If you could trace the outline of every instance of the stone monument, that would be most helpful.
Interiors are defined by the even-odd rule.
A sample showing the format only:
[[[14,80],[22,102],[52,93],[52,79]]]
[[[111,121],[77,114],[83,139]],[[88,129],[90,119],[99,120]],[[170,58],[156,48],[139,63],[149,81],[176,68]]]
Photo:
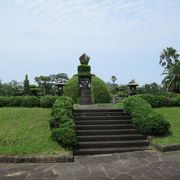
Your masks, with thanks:
[[[93,101],[91,86],[91,79],[93,75],[91,73],[91,68],[88,64],[90,59],[90,57],[89,57],[85,54],[84,54],[79,58],[81,65],[78,66],[78,74],[79,80],[80,96],[80,104],[83,105],[87,105],[95,103]]]

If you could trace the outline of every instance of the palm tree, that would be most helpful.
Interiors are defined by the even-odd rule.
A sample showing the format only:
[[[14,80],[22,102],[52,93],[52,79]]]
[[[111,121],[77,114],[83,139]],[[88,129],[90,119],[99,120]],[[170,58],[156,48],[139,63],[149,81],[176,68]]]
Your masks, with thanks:
[[[162,75],[165,75],[165,77],[162,82],[167,89],[169,91],[177,93],[180,93],[180,61],[176,61],[175,63],[170,63],[165,69]]]
[[[117,80],[116,76],[114,74],[113,76],[112,74],[111,79],[113,83],[114,84]]]
[[[166,67],[171,64],[177,62],[180,55],[180,54],[177,53],[177,50],[172,47],[167,47],[165,50],[164,48],[162,53],[161,51],[159,64],[163,66],[161,67]]]

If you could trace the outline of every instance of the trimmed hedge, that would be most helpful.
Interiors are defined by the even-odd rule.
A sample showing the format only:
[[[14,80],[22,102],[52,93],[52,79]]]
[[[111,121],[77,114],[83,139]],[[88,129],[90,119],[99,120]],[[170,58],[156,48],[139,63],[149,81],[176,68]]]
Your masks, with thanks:
[[[99,78],[95,76],[93,76],[92,79],[92,90],[94,98],[95,103],[110,103],[111,101],[111,97],[110,92],[106,84]]]
[[[74,103],[78,103],[79,101],[79,80],[77,75],[74,75],[66,84],[66,86],[64,88],[64,92],[65,96],[67,96],[71,97]]]
[[[52,108],[53,105],[57,98],[57,96],[43,96],[42,98],[41,96],[40,102],[40,106],[44,108]]]
[[[27,96],[23,98],[21,105],[23,107],[28,107],[30,108],[35,107],[39,107],[40,105],[40,99],[38,97],[32,96]]]
[[[35,96],[9,96],[11,97],[5,96],[0,96],[0,107],[28,107],[30,108],[35,107],[50,108],[52,107],[54,103],[57,98],[57,96],[44,96],[40,98]]]
[[[49,125],[52,131],[52,133],[51,137],[56,141],[59,143],[60,143],[65,146],[71,146],[75,145],[77,141],[76,136],[75,128],[75,124],[73,120],[73,112],[72,114],[73,108],[73,103],[72,99],[66,96],[61,96],[63,97],[59,97],[55,102],[52,108],[52,113],[51,111],[52,116],[50,120],[49,121]]]
[[[83,65],[79,65],[78,68],[78,74],[83,75],[89,75],[91,71],[91,67],[89,65],[81,64]]]
[[[34,107],[39,107],[40,105],[40,99],[38,97],[34,96],[10,96],[12,97],[1,96],[0,99],[0,107],[31,107],[29,108]]]
[[[155,108],[162,107],[167,107],[176,106],[180,106],[180,94],[172,95],[171,97],[167,96],[159,95],[144,94],[140,95],[137,95],[142,98],[151,104],[152,107],[157,107]]]
[[[136,129],[142,134],[147,135],[164,135],[168,133],[169,131],[170,125],[168,121],[161,115],[155,112],[149,103],[140,97],[138,96],[134,96],[127,98],[124,102],[124,107],[125,109],[131,116]]]
[[[92,91],[95,103],[107,103],[111,102],[111,99],[110,92],[106,84],[99,78],[95,76],[93,76],[92,79]],[[74,103],[79,103],[79,82],[78,77],[79,76],[75,75],[66,83],[66,87],[65,85],[64,90],[65,95],[70,97],[72,98]]]

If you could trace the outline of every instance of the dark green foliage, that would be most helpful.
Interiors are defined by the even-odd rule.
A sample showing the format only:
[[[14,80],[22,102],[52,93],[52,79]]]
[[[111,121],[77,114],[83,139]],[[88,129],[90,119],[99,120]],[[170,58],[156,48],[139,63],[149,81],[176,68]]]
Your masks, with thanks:
[[[44,108],[51,108],[56,100],[57,98],[57,96],[43,96],[42,98],[41,96],[40,102],[40,106]]]
[[[23,87],[22,83],[18,82],[14,80],[10,81],[12,82],[6,83],[1,83],[0,88],[0,96],[19,96],[23,95]]]
[[[0,107],[39,107],[40,105],[40,101],[38,97],[32,96],[14,96],[6,97],[1,96],[0,99]]]
[[[0,99],[0,107],[8,107],[9,106],[10,98],[9,97],[5,97],[1,96]]]
[[[52,138],[56,141],[64,145],[65,146],[71,146],[76,145],[77,142],[75,130],[71,128],[68,125],[66,126],[55,129],[52,130]]]
[[[64,88],[64,94],[67,96],[71,97],[74,103],[78,103],[79,101],[79,82],[78,77],[79,76],[75,75],[66,83],[66,86]]]
[[[72,112],[73,108],[73,104],[72,99],[66,96],[61,96],[63,97],[59,97],[55,102],[52,108],[52,113],[51,111],[52,116],[49,122],[49,125],[52,130],[52,138],[56,141],[60,143],[65,146],[72,146],[76,144],[76,137],[75,128],[75,124],[73,120],[73,114]]]
[[[66,96],[62,96],[58,98],[55,102],[53,106],[52,110],[55,108],[59,108],[62,109],[60,108],[65,109],[71,111],[72,111],[73,107],[73,102],[71,98]]]
[[[145,135],[164,135],[168,133],[169,131],[170,125],[169,123],[162,115],[158,114],[154,111],[149,103],[140,97],[138,96],[132,96],[134,97],[130,97],[124,101],[124,107],[126,111],[130,114],[133,120],[133,122],[135,126],[139,132]]]
[[[21,107],[24,97],[22,96],[11,96],[13,97],[9,97],[9,102],[8,106],[11,107]]]
[[[81,64],[83,65],[79,65],[78,68],[78,74],[81,75],[89,75],[91,71],[91,67],[89,65]]]
[[[180,107],[180,94],[175,94],[172,98],[173,101],[175,106]]]
[[[143,95],[137,95],[144,99],[149,103],[150,103],[152,107],[167,107],[176,106],[180,106],[180,95],[178,98],[178,94],[173,96],[169,96],[157,95],[145,94],[141,94]]]
[[[35,107],[39,107],[40,105],[40,99],[38,97],[32,96],[26,96],[25,98],[24,96],[21,106],[24,107],[30,107],[28,108]]]
[[[23,85],[24,83],[23,89],[24,87],[24,94],[25,96],[29,96],[30,94],[30,83],[28,79],[28,75],[26,73],[25,79]]]
[[[147,94],[160,95],[164,95],[168,94],[168,93],[165,88],[164,88],[160,85],[156,84],[158,83],[153,82],[153,83],[143,85],[142,87],[138,87],[137,90],[137,94]]]
[[[110,92],[106,84],[99,78],[95,76],[93,76],[92,79],[92,90],[94,98],[95,103],[109,103],[111,100]],[[79,83],[78,76],[76,75],[74,75],[73,78],[68,81],[64,89],[64,92],[66,96],[68,96],[72,98],[74,103],[78,103],[79,101]]]
[[[108,88],[104,82],[99,78],[94,76],[93,78],[92,76],[92,89],[95,103],[109,103],[111,100],[110,92]]]
[[[51,129],[55,128],[59,128],[60,126],[61,125],[66,122],[71,122],[72,120],[73,119],[67,116],[68,115],[64,115],[62,116],[55,116],[51,117],[50,121],[49,122],[50,127]]]

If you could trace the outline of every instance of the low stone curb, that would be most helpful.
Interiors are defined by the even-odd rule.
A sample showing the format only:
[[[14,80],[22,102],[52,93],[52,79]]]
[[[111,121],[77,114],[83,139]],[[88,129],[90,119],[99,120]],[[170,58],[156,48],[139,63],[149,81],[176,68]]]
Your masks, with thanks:
[[[151,144],[157,151],[164,152],[175,151],[180,150],[180,144],[175,144],[167,145],[161,146],[163,145],[155,144],[151,143]]]
[[[50,156],[50,155],[45,156],[47,155],[39,156],[13,156],[1,155],[0,158],[0,163],[61,163],[70,162],[74,162],[74,155],[73,157],[72,153],[68,153],[70,154],[62,155],[54,155]]]
[[[162,152],[167,152],[180,150],[180,144],[173,144],[167,145],[163,145],[152,143],[152,141],[153,137],[151,136],[147,136],[147,138],[150,142],[151,146],[153,146],[157,151]]]

